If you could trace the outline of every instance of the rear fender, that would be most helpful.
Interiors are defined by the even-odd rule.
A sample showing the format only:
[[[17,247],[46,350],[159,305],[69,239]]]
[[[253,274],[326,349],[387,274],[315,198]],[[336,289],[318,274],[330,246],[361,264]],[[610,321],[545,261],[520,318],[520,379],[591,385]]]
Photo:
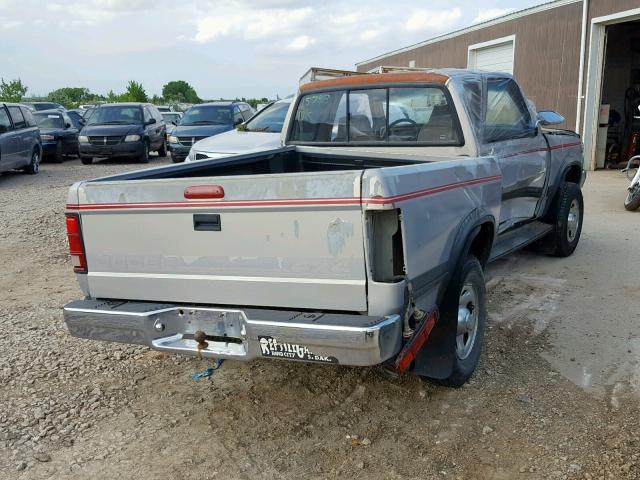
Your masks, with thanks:
[[[456,296],[458,292],[452,292],[449,287],[457,283],[461,267],[471,249],[472,244],[482,229],[483,224],[488,223],[492,225],[493,235],[490,240],[491,244],[495,235],[495,218],[481,207],[469,213],[460,223],[451,252],[448,271],[452,272],[444,282],[438,297],[438,303],[441,307],[441,314],[438,322],[416,357],[412,372],[418,375],[440,380],[449,378],[452,372],[455,358],[455,342],[457,327],[457,317],[453,315],[447,315],[446,308],[452,300],[451,296]]]

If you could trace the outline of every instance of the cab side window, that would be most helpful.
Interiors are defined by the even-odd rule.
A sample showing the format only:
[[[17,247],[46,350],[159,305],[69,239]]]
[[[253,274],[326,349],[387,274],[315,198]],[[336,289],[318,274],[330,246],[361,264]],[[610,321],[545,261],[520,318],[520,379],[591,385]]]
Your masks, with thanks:
[[[153,118],[153,117],[148,107],[144,107],[143,109],[144,113],[144,122],[147,123]]]
[[[244,119],[241,113],[238,105],[234,105],[233,109],[234,115],[234,125],[241,124],[244,120]]]
[[[535,129],[525,100],[518,86],[512,79],[500,78],[490,78],[487,82],[487,87],[484,128],[484,142],[488,143],[529,137],[535,134]]]
[[[37,125],[37,123],[31,112],[28,108],[21,108],[21,110],[25,119],[27,126],[32,127],[38,126]]]
[[[7,112],[4,107],[0,106],[0,134],[5,133],[13,128]]]
[[[26,128],[27,125],[23,115],[20,108],[16,106],[9,106],[8,109],[15,128],[17,130]]]
[[[253,112],[251,108],[248,104],[241,104],[240,107],[241,112],[243,117],[245,121],[249,120],[253,115]]]

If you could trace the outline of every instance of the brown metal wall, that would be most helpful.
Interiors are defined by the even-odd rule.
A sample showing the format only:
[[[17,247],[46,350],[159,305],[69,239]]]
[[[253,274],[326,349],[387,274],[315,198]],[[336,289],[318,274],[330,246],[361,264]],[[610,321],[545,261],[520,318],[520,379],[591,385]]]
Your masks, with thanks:
[[[439,68],[448,67],[467,68],[468,46],[516,34],[514,75],[521,85],[526,95],[534,101],[539,110],[549,109],[557,111],[567,118],[567,128],[574,128],[575,124],[579,66],[582,13],[582,3],[574,3],[502,23],[409,51],[390,56],[375,62],[358,66],[359,71],[366,71],[380,65],[391,66],[408,66],[410,60],[415,60],[418,67],[428,67]],[[620,0],[605,0],[615,3]]]
[[[589,11],[590,21],[594,18],[604,16],[628,10],[640,8],[640,0],[590,0]]]

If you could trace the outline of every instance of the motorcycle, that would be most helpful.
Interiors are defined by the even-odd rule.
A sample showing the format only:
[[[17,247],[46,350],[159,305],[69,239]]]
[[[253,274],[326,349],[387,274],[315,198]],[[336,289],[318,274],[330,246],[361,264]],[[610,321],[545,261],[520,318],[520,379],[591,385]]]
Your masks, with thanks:
[[[628,194],[624,204],[627,211],[634,211],[640,207],[640,155],[630,158],[626,167],[623,171],[631,182],[630,186],[628,188]],[[634,163],[639,163],[639,166],[634,166]]]

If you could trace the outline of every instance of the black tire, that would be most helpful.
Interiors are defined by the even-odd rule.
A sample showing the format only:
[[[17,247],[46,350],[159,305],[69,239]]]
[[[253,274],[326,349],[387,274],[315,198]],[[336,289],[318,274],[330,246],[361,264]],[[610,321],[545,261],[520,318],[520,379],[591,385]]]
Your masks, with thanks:
[[[80,159],[82,164],[85,165],[91,165],[93,162],[93,157],[91,157],[81,156]]]
[[[554,229],[548,236],[543,239],[542,244],[544,250],[554,256],[561,257],[567,257],[573,254],[579,242],[581,234],[584,214],[584,205],[583,198],[580,186],[576,183],[566,182],[562,187],[549,213],[548,220],[553,223]],[[577,213],[578,218],[573,217]]]
[[[455,356],[451,375],[447,379],[437,381],[437,383],[451,387],[459,387],[465,384],[472,376],[479,362],[481,353],[487,316],[485,280],[481,264],[477,258],[470,254],[465,260],[449,286],[441,307],[441,321],[450,322],[457,326],[454,348]],[[459,322],[465,308],[468,313],[465,324]],[[471,295],[467,294],[471,291]]]
[[[32,175],[36,175],[39,171],[41,156],[39,148],[34,148],[32,153],[31,160],[29,165],[23,169],[25,173]]]
[[[177,157],[173,155],[171,156],[173,164],[174,163],[180,163],[184,162],[186,157]]]
[[[161,147],[157,152],[160,157],[166,157],[167,155],[167,149],[166,140],[163,140]]]
[[[145,141],[143,145],[143,152],[138,159],[140,163],[149,163],[150,159],[149,158],[150,149],[149,148],[149,143]]]
[[[634,211],[640,208],[640,183],[636,183],[629,191],[624,204],[626,210],[630,211]]]
[[[61,140],[58,140],[56,144],[56,150],[54,155],[53,160],[56,163],[61,163],[64,161],[63,148],[63,144]]]

